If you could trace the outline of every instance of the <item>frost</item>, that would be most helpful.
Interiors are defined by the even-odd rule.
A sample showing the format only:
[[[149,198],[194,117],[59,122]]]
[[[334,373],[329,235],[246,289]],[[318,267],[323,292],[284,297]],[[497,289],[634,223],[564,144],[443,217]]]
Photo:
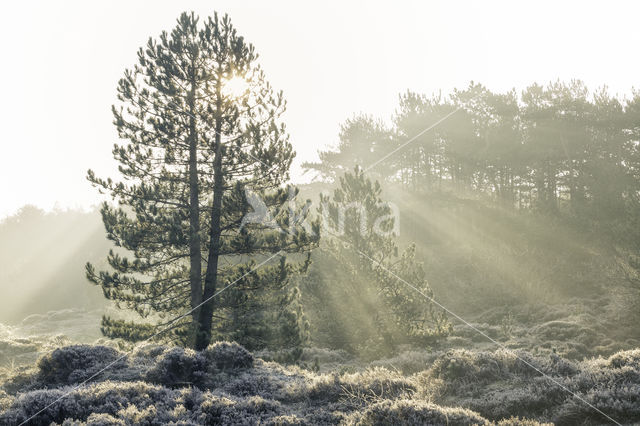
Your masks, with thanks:
[[[36,415],[30,423],[37,425],[146,425],[253,424],[277,425],[356,424],[485,424],[534,426],[546,422],[561,424],[607,423],[608,419],[584,403],[583,399],[618,421],[625,423],[640,422],[640,350],[621,351],[607,358],[592,358],[576,363],[552,353],[534,355],[520,350],[473,351],[457,349],[434,353],[413,350],[358,367],[353,359],[341,351],[308,350],[304,357],[317,357],[326,362],[349,363],[356,371],[330,371],[322,373],[292,365],[286,366],[257,358],[236,343],[219,342],[200,352],[182,348],[150,344],[138,347],[129,355],[108,347],[79,345],[60,348],[42,357],[33,370],[16,370],[17,377],[6,382],[0,394],[0,424],[18,424]],[[115,360],[117,367],[108,369],[77,389],[77,382]]]
[[[401,400],[396,402],[388,401],[384,401],[373,405],[369,407],[361,413],[355,414],[348,424],[356,425],[369,426],[385,424],[402,426],[423,425],[490,425],[488,421],[472,411],[460,408],[453,408],[441,407],[430,403],[412,400]]]

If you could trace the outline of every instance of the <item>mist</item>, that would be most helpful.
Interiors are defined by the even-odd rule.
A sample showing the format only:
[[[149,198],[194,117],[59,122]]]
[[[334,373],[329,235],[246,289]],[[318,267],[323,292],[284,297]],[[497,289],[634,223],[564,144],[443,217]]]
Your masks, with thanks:
[[[13,105],[3,110],[4,138],[0,174],[0,424],[220,424],[399,425],[482,424],[510,425],[635,424],[640,422],[640,94],[638,88],[634,5],[621,3],[607,8],[578,3],[559,6],[524,4],[388,4],[302,7],[293,3],[180,7],[162,2],[153,6],[113,4],[35,4],[5,7],[7,13],[27,17],[26,23],[10,22],[2,31],[23,35],[8,47],[22,60],[2,70]],[[46,60],[50,69],[41,80],[31,78]]]

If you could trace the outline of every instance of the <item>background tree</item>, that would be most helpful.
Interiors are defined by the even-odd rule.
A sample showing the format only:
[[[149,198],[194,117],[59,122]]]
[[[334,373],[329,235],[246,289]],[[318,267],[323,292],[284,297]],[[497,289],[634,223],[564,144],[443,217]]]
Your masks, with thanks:
[[[394,118],[396,129],[396,144],[400,145],[410,140],[413,140],[403,148],[388,161],[395,166],[395,176],[401,181],[404,186],[413,190],[434,190],[441,184],[443,175],[445,173],[444,152],[445,147],[442,127],[437,127],[421,135],[420,134],[424,129],[440,120],[456,108],[439,95],[430,97],[408,91],[399,97],[399,107]]]
[[[214,334],[222,339],[234,330],[224,327],[240,308],[241,302],[225,306],[231,299],[214,299],[217,290],[233,282],[237,292],[265,292],[274,285],[280,293],[288,284],[288,274],[300,268],[283,260],[254,270],[256,263],[280,253],[305,251],[315,244],[317,238],[289,221],[288,209],[272,210],[286,204],[295,189],[280,187],[288,178],[288,170],[294,155],[284,124],[278,121],[285,108],[283,96],[272,89],[258,64],[254,48],[238,35],[227,16],[220,19],[216,14],[201,25],[194,14],[183,13],[171,34],[162,33],[159,40],[151,39],[138,54],[138,66],[126,71],[118,86],[119,105],[113,107],[115,125],[125,144],[115,146],[113,152],[123,178],[122,183],[99,178],[89,170],[88,179],[120,204],[117,208],[105,203],[101,211],[108,238],[125,251],[109,253],[108,261],[112,270],[97,273],[91,264],[87,264],[87,278],[101,286],[106,297],[150,320],[147,325],[104,317],[103,330],[107,336],[136,340],[150,336],[160,327],[172,326],[174,337],[199,349],[206,347]],[[273,218],[241,226],[243,217],[249,212],[248,188],[264,203],[265,211],[273,214]],[[166,319],[191,310],[192,316],[175,321]]]
[[[341,126],[339,136],[339,143],[335,149],[323,151],[318,151],[320,162],[306,162],[301,166],[308,171],[314,170],[323,177],[332,181],[337,181],[341,175],[352,170],[355,166],[366,167],[376,162],[393,150],[395,141],[392,131],[381,121],[366,115],[358,115],[345,121]],[[394,172],[387,161],[375,167],[371,172],[385,179],[389,174]]]
[[[632,201],[640,184],[637,174],[637,94],[629,100],[621,100],[609,95],[605,87],[592,93],[579,79],[568,82],[555,81],[547,85],[533,84],[521,92],[494,93],[482,85],[473,82],[463,90],[455,89],[448,97],[441,94],[428,96],[409,91],[400,96],[398,109],[393,118],[393,127],[383,129],[387,137],[373,137],[377,121],[370,117],[347,121],[343,126],[338,150],[319,153],[322,161],[305,166],[320,171],[334,180],[339,173],[354,165],[372,164],[408,140],[412,142],[384,160],[375,170],[381,180],[394,184],[399,183],[413,194],[449,193],[464,199],[481,199],[498,202],[501,207],[524,209],[559,216],[570,216],[583,225],[608,227],[611,232],[628,226]],[[448,118],[427,132],[422,132],[444,117]],[[385,144],[373,144],[373,139],[384,140]]]

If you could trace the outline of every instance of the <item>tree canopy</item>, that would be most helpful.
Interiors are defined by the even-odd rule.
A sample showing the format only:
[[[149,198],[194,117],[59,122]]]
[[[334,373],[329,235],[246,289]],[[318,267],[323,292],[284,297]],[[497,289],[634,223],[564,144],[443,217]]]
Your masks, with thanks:
[[[327,178],[336,180],[331,170],[350,168],[357,164],[384,182],[399,184],[416,193],[448,192],[467,198],[480,198],[494,201],[505,207],[566,215],[582,222],[605,228],[631,243],[639,239],[632,219],[639,206],[640,182],[638,171],[640,139],[640,94],[636,90],[630,98],[618,99],[603,88],[591,92],[579,79],[568,82],[557,81],[546,85],[533,84],[520,92],[495,93],[478,83],[471,83],[466,89],[457,89],[448,95],[425,96],[411,91],[401,94],[392,127],[384,129],[385,137],[379,137],[381,126],[371,117],[345,122],[337,149],[319,152],[321,162],[304,164],[307,169],[322,173]],[[370,156],[371,152],[386,153],[396,150],[395,154]],[[358,130],[346,133],[345,128]]]

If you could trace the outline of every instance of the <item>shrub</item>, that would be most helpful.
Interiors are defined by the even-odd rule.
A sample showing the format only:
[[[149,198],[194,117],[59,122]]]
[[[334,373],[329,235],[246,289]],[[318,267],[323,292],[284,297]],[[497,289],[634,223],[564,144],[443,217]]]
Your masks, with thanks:
[[[214,424],[237,425],[261,424],[272,418],[283,414],[280,404],[275,401],[265,399],[256,396],[247,398],[231,399],[224,396],[215,395],[208,392],[203,395],[201,403],[199,404],[195,413],[195,420],[200,424]]]
[[[22,395],[14,401],[9,409],[0,414],[0,424],[19,424],[26,421],[37,413],[42,410],[30,423],[36,425],[47,425],[52,422],[62,422],[65,418],[65,411],[63,407],[68,402],[63,399],[58,401],[57,400],[64,396],[64,391],[56,389],[54,390],[37,390]]]
[[[159,357],[155,365],[146,373],[146,377],[150,382],[172,387],[189,385],[202,386],[206,380],[208,363],[206,357],[190,349],[179,347],[167,348]]]
[[[223,386],[223,391],[231,395],[244,397],[254,395],[278,398],[280,389],[277,383],[277,378],[271,375],[257,374],[254,371],[240,374],[236,377],[230,378]]]
[[[412,400],[400,400],[396,401],[385,401],[374,404],[367,408],[361,413],[355,414],[350,421],[350,424],[366,426],[371,425],[394,425],[398,426],[421,425],[489,425],[490,423],[478,414],[472,411],[461,408],[453,408],[443,407],[430,403]]]
[[[481,391],[474,394],[467,394],[448,399],[448,401],[457,401],[457,404],[464,406],[479,413],[489,420],[498,420],[516,415],[525,417],[542,418],[547,413],[562,404],[569,394],[563,389],[544,378],[534,378],[530,382],[520,381],[504,382],[496,386],[492,386],[485,391]]]
[[[557,411],[553,420],[559,424],[594,423],[610,422],[610,420],[585,403],[582,399],[617,421],[632,423],[640,421],[640,349],[619,352],[606,359],[600,358],[581,362],[581,372],[574,376],[569,384],[573,391],[577,393],[581,398],[568,396],[566,401]]]
[[[326,364],[344,364],[353,361],[353,356],[343,349],[333,349],[313,347],[305,348],[304,347],[301,359],[303,361],[309,361],[318,360],[319,363]]]
[[[40,390],[33,391],[22,394],[15,400],[10,409],[0,414],[0,424],[18,424],[25,421],[35,415],[37,416],[29,421],[29,425],[48,425],[53,422],[58,424],[68,419],[79,422],[88,421],[91,414],[106,414],[126,421],[127,416],[137,412],[141,413],[152,410],[156,412],[154,424],[165,424],[179,419],[173,414],[178,403],[183,397],[181,392],[140,382],[104,382],[85,386],[78,389],[67,388]],[[108,417],[103,416],[97,420],[109,421]]]
[[[340,402],[346,409],[359,408],[371,403],[386,399],[395,399],[408,397],[415,393],[416,388],[413,382],[400,374],[381,367],[376,367],[360,372],[340,375],[335,373],[314,376],[304,384],[304,389],[297,391],[297,397],[311,400],[317,402]]]
[[[535,420],[526,419],[522,419],[518,417],[509,417],[511,418],[501,420],[495,424],[498,426],[553,426],[553,423],[541,423]]]
[[[425,388],[432,388],[436,383],[440,385],[439,393],[444,394],[454,393],[459,394],[476,390],[480,386],[499,381],[506,380],[516,377],[529,378],[541,375],[535,369],[531,368],[529,364],[541,369],[540,362],[525,353],[502,350],[491,352],[476,352],[464,350],[450,350],[435,361],[431,368],[419,377],[419,382]],[[435,389],[428,389],[431,394]]]
[[[127,426],[124,420],[116,418],[108,414],[100,413],[101,414],[93,413],[87,418],[86,422],[75,420],[68,419],[63,422],[61,426]]]
[[[235,343],[218,342],[199,352],[179,347],[168,348],[155,358],[155,362],[145,375],[148,381],[172,387],[190,385],[206,388],[210,388],[219,384],[216,375],[224,372],[236,374],[253,366],[253,356],[243,347]],[[152,349],[149,354],[155,354],[158,349]]]
[[[579,395],[591,405],[575,397],[569,398],[566,403],[562,405],[553,419],[555,423],[559,425],[612,423],[610,419],[622,424],[637,424],[640,420],[640,385],[634,385],[595,389],[587,394]],[[606,414],[606,416],[597,411],[593,407]]]
[[[640,370],[640,349],[636,349],[632,350],[626,351],[621,351],[609,357],[606,362],[605,365],[611,368],[617,368],[630,367],[636,370]]]
[[[14,398],[9,395],[4,391],[0,389],[0,412],[1,412],[9,408],[12,404],[14,400]]]
[[[533,333],[538,336],[538,340],[543,342],[556,341],[564,342],[571,341],[580,343],[584,345],[591,346],[598,341],[597,333],[593,330],[580,324],[567,321],[554,320],[541,324],[533,329]]]
[[[56,349],[52,352],[40,358],[37,364],[39,371],[37,375],[37,380],[46,385],[67,385],[81,382],[90,378],[111,364],[110,369],[117,369],[126,366],[127,360],[115,349],[104,346],[78,345],[73,345]]]
[[[373,366],[381,366],[399,370],[404,374],[413,374],[428,369],[432,364],[437,355],[427,351],[408,350],[410,351],[404,351],[393,357],[375,361],[370,364]]]
[[[265,424],[268,426],[304,426],[308,424],[302,419],[301,419],[295,415],[283,415],[281,416],[277,416],[271,419]]]
[[[217,369],[221,370],[234,369],[242,369],[251,368],[253,365],[253,355],[242,346],[234,342],[216,342],[208,347],[204,352],[204,355],[208,361],[213,363]]]

